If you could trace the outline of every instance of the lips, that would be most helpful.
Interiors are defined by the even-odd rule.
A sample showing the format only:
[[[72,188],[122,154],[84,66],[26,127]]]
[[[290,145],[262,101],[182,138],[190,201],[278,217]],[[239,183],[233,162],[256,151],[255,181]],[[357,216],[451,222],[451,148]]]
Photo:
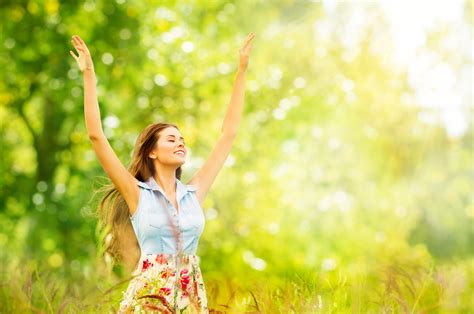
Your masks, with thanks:
[[[185,155],[185,151],[183,150],[177,150],[179,151],[175,151],[174,154],[180,155],[182,155],[179,153],[183,153],[182,154],[183,157]]]

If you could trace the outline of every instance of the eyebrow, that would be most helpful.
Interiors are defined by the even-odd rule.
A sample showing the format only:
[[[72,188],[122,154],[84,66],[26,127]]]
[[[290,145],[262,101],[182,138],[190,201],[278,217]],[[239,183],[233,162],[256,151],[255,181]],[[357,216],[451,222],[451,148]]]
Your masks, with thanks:
[[[168,137],[176,137],[173,135],[168,135]],[[182,138],[181,136],[180,139],[184,140],[183,136]]]

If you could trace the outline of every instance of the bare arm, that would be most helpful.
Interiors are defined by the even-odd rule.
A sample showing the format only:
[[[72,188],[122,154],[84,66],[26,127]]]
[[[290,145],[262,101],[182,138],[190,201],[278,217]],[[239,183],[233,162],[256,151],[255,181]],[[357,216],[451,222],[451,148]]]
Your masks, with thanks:
[[[84,85],[84,111],[86,127],[88,134],[89,138],[92,140],[96,139],[103,135],[103,131],[101,122],[100,111],[98,102],[97,98],[96,85],[96,80],[95,73],[94,69],[87,69],[82,72]]]
[[[243,108],[245,92],[245,80],[246,70],[239,67],[237,74],[235,78],[234,85],[228,109],[221,128],[221,133],[226,134],[232,135],[236,135],[240,121]]]
[[[101,122],[100,113],[96,89],[96,80],[93,62],[88,48],[81,38],[75,35],[71,40],[79,56],[76,56],[71,50],[70,53],[77,62],[80,70],[82,72],[84,84],[84,109],[86,128],[88,132],[88,136],[92,140],[102,137],[103,133]]]
[[[89,139],[90,139],[94,150],[104,170],[115,186],[124,198],[132,214],[134,213],[138,204],[139,189],[136,183],[137,181],[128,171],[123,165],[111,147],[103,131],[101,122],[99,106],[97,98],[95,73],[91,56],[87,46],[79,36],[72,36],[72,42],[79,56],[76,56],[71,50],[70,53],[77,63],[83,75],[84,85],[84,107],[85,121]]]
[[[225,162],[231,150],[235,136],[236,136],[243,109],[245,90],[245,76],[247,69],[250,51],[252,47],[251,44],[254,37],[254,33],[250,33],[247,37],[243,46],[239,51],[240,55],[240,62],[237,74],[234,83],[232,94],[225,118],[221,130],[221,135],[216,145],[205,163],[191,179],[188,184],[196,185],[197,189],[197,197],[201,206],[202,206],[209,191],[214,181]]]

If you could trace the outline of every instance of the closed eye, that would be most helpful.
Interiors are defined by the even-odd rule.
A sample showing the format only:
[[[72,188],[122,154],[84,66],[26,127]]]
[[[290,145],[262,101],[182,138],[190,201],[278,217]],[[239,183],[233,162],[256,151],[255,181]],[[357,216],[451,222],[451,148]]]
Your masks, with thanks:
[[[174,140],[170,140],[167,142],[174,142]],[[183,140],[182,142],[184,146],[186,144]]]
[[[168,138],[169,140],[167,141],[175,142],[173,141],[177,138],[173,135],[168,135],[167,139]],[[183,145],[185,145],[185,141],[183,137],[180,137],[181,142],[182,140]]]

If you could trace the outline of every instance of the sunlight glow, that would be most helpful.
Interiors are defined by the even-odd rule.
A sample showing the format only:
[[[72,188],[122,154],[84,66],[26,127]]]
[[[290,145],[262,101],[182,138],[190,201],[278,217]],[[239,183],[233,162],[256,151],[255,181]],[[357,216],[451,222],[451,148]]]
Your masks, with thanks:
[[[467,130],[469,121],[468,112],[462,112],[461,107],[472,106],[471,92],[472,84],[472,66],[470,70],[470,77],[464,77],[454,72],[453,68],[439,59],[439,55],[422,50],[427,40],[426,35],[428,31],[435,29],[440,25],[448,24],[457,30],[451,32],[444,44],[443,49],[448,49],[454,53],[463,55],[472,62],[471,46],[467,43],[472,41],[468,28],[463,26],[464,2],[460,1],[380,1],[381,6],[390,24],[394,45],[393,59],[400,66],[408,65],[410,82],[416,91],[417,101],[424,107],[438,108],[439,121],[443,122],[448,136],[457,137],[462,136]]]

